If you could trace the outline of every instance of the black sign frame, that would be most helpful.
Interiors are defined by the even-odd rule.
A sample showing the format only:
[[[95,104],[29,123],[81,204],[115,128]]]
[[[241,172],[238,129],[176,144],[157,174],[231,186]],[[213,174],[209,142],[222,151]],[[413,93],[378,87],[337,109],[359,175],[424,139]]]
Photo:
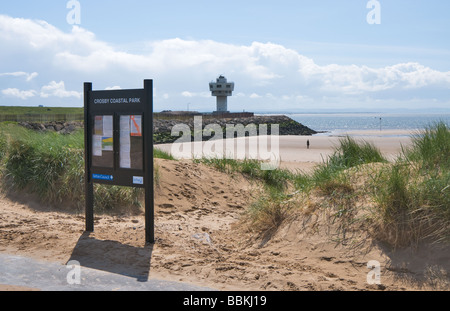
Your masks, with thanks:
[[[92,90],[92,83],[88,82],[84,83],[85,159],[85,198],[86,232],[94,232],[94,183],[109,185],[143,188],[145,192],[145,237],[146,243],[155,243],[154,226],[154,184],[153,175],[154,169],[153,138],[153,80],[144,80],[144,89],[96,91]],[[122,143],[121,122],[123,116],[129,116],[136,126],[138,132],[133,139],[137,142],[138,151],[137,155],[142,154],[142,159],[138,159],[140,168],[122,167],[121,162],[121,151],[125,151],[125,144]],[[105,143],[103,148],[104,152],[112,156],[112,163],[103,167],[99,164],[94,165],[94,159],[102,153],[102,138]],[[104,119],[108,121],[104,123],[108,128],[107,138],[102,135],[95,135],[96,121]],[[124,137],[129,136],[131,132],[126,132]],[[134,121],[138,118],[139,122]]]

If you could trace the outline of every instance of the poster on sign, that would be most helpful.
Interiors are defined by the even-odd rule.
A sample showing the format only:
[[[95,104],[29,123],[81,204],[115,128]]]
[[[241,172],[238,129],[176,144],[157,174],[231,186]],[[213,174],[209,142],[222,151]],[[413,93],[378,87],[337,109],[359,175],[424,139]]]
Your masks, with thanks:
[[[131,117],[130,115],[131,136],[136,137],[141,137],[142,135],[142,129],[141,131],[142,125],[142,120],[141,116],[136,115],[132,115]]]
[[[121,115],[120,118],[120,168],[125,169],[143,169],[143,150],[142,127],[142,115]]]
[[[129,116],[120,116],[120,167],[123,168],[130,169],[131,167],[131,139],[130,132],[131,134],[130,125],[130,120]]]
[[[109,115],[100,115],[94,117],[94,127],[92,139],[92,146],[93,166],[98,167],[102,167],[109,168],[113,167],[114,163],[114,150],[113,127],[113,116]]]

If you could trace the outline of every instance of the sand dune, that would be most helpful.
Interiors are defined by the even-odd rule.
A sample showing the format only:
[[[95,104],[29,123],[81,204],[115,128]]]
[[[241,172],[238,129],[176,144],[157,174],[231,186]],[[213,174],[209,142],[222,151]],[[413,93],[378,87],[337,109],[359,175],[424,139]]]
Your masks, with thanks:
[[[426,279],[430,274],[445,276],[448,266],[448,251],[434,250],[426,246],[414,251],[410,249],[394,253],[373,241],[363,232],[355,231],[359,241],[365,242],[357,245],[337,243],[333,238],[333,230],[320,214],[311,214],[309,218],[296,213],[270,236],[260,236],[251,231],[245,221],[245,213],[249,205],[259,195],[258,186],[239,176],[231,176],[188,160],[184,161],[156,160],[160,173],[160,181],[156,191],[156,244],[152,246],[145,245],[144,228],[144,215],[138,214],[95,215],[96,232],[89,234],[84,233],[84,218],[82,214],[69,213],[37,204],[33,198],[23,195],[18,198],[4,197],[0,198],[0,252],[29,256],[65,264],[70,260],[78,260],[83,266],[130,276],[141,282],[150,276],[224,290],[411,290],[433,288],[441,288],[440,276],[430,284]],[[381,263],[382,283],[373,285],[367,283],[367,262],[377,260]],[[329,138],[320,138],[312,146],[329,146]],[[317,164],[317,159],[312,157],[312,162]]]

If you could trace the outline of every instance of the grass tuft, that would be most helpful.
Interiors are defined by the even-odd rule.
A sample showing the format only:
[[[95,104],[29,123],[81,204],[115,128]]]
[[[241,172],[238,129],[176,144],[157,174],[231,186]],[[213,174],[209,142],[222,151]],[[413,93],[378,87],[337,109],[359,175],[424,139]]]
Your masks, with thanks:
[[[426,128],[424,131],[416,133],[413,137],[413,147],[405,152],[406,158],[420,164],[423,170],[437,170],[441,169],[445,171],[450,171],[450,130],[448,125],[443,122],[437,122]]]
[[[261,194],[258,199],[249,207],[247,214],[250,220],[252,230],[263,233],[263,237],[267,238],[273,235],[281,225],[289,216],[291,212],[296,206],[295,201],[290,200],[288,196],[279,192],[272,191]]]
[[[154,148],[154,158],[170,160],[175,160],[175,158],[170,154],[157,148]]]
[[[410,245],[416,245],[424,240],[433,243],[450,242],[450,128],[445,124],[441,122],[432,125],[413,137],[413,144],[411,148],[404,151],[404,157],[398,160],[388,170],[377,177],[374,195],[378,203],[378,208],[375,212],[377,237],[395,247]]]
[[[262,181],[266,187],[275,189],[281,192],[287,188],[289,183],[292,179],[293,174],[290,171],[282,169],[266,170],[261,170],[261,162],[257,160],[251,159],[238,160],[226,158],[204,158],[198,161],[213,167],[219,171],[232,174],[236,173],[240,173],[252,179]]]

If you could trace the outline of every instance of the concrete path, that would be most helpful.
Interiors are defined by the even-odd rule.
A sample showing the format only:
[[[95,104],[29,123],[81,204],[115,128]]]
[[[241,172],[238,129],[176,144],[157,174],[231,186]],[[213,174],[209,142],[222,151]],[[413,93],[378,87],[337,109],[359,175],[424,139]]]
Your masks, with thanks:
[[[200,287],[177,282],[173,282],[154,279],[150,279],[143,282],[133,277],[129,277],[119,274],[82,267],[74,265],[64,265],[39,261],[24,257],[0,254],[0,285],[16,286],[45,291],[211,291],[214,289]]]

